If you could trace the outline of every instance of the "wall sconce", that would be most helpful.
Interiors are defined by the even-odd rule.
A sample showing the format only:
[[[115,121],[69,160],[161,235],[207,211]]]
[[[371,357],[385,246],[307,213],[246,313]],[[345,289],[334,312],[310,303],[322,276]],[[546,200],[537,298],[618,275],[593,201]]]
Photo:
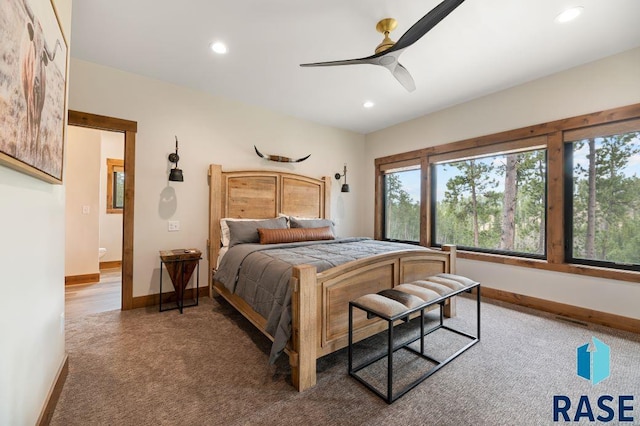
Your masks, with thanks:
[[[178,154],[178,140],[176,135],[176,142],[175,153],[169,154],[168,159],[171,163],[175,163],[175,167],[170,170],[169,181],[183,182],[183,174],[182,170],[178,168],[179,155]]]
[[[344,176],[344,182],[341,188],[341,192],[345,193],[346,192],[350,192],[350,190],[349,186],[346,181],[347,169],[346,162],[344,165],[343,174],[337,173],[334,176],[336,180],[340,180],[342,176],[343,178]]]

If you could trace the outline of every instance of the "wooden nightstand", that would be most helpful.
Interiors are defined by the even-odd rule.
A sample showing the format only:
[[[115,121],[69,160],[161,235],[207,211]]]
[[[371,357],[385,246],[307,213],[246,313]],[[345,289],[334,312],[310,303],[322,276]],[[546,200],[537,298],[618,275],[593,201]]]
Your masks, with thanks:
[[[160,300],[159,306],[160,313],[167,310],[178,309],[182,313],[184,307],[197,306],[199,301],[199,262],[201,258],[201,251],[194,249],[176,249],[160,251]],[[175,306],[167,307],[163,307],[162,280],[163,273],[162,268],[163,263],[164,264],[171,279],[175,292],[176,299]],[[196,277],[196,281],[194,302],[184,306],[184,295],[186,287],[190,280],[194,271],[197,267]]]

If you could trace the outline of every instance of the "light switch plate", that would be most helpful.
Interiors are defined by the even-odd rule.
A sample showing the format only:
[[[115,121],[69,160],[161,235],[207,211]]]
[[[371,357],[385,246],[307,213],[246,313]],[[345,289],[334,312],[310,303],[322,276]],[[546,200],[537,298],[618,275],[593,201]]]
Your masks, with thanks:
[[[168,221],[168,231],[171,232],[179,231],[180,229],[180,222],[178,221]]]
[[[83,206],[82,207],[82,213],[86,215],[90,214],[90,207],[89,205],[85,205]]]

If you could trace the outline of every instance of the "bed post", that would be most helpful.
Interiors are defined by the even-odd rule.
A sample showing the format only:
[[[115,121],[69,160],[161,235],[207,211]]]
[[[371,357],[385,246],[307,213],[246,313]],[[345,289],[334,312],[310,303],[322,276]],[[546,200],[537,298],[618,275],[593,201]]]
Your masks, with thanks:
[[[291,281],[292,289],[291,303],[292,319],[292,338],[293,350],[290,357],[292,384],[301,392],[316,385],[316,357],[318,313],[316,281],[317,272],[315,267],[308,265],[300,265],[293,268]]]
[[[332,183],[331,176],[325,176],[321,179],[324,181],[324,201],[322,204],[324,208],[324,211],[320,212],[322,217],[327,219],[331,219],[331,213],[330,209],[331,203],[331,187]]]
[[[208,271],[209,297],[214,298],[213,278],[213,271],[216,266],[219,253],[220,241],[220,220],[222,216],[220,197],[222,181],[222,167],[219,165],[211,164],[208,171],[209,185],[209,237],[207,242],[208,254]]]
[[[447,272],[451,274],[456,274],[456,245],[443,245],[442,250],[449,253],[449,269]],[[444,307],[444,315],[447,317],[456,317],[456,297],[450,297],[448,303]]]

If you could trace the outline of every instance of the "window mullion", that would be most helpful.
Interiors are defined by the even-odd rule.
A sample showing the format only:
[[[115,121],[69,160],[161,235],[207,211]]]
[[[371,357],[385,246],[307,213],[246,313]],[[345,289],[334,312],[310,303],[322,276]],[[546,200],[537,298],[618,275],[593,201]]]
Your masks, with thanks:
[[[420,245],[427,247],[431,246],[432,242],[431,228],[430,225],[431,221],[430,212],[431,182],[430,173],[430,165],[427,157],[423,157],[421,160],[421,192],[420,215]]]
[[[565,227],[564,214],[564,150],[562,132],[555,132],[548,135],[547,144],[547,164],[548,170],[547,187],[547,207],[546,240],[547,262],[558,264],[564,263],[565,259],[565,254],[564,249],[565,245],[564,232]]]

